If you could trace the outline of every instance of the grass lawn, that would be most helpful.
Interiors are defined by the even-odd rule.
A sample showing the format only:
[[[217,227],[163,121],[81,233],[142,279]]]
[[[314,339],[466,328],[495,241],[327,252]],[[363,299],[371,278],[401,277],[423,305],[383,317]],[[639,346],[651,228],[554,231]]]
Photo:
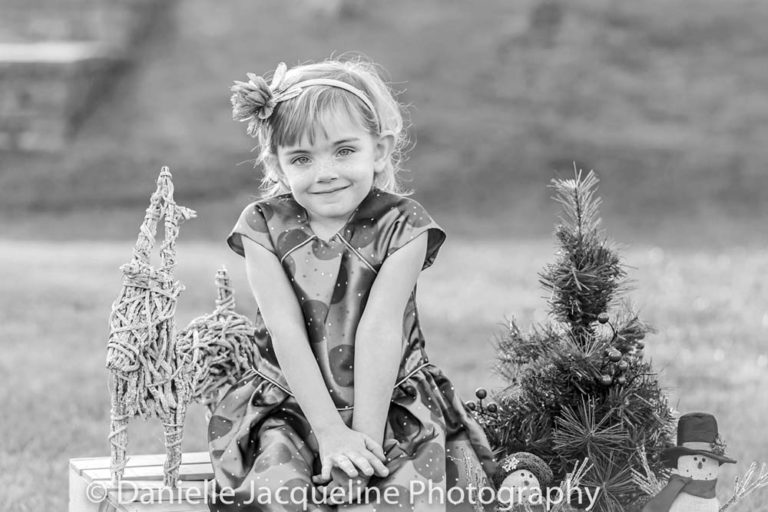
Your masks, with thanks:
[[[0,335],[4,350],[0,365],[5,384],[0,394],[3,413],[0,419],[0,509],[17,511],[65,510],[67,499],[67,460],[72,457],[108,455],[109,404],[104,364],[108,313],[121,284],[118,267],[129,257],[133,242],[75,242],[65,245],[47,242],[5,240],[0,258]],[[763,278],[768,272],[768,255],[737,247],[715,251],[634,246],[623,252],[637,286],[631,297],[640,308],[642,316],[659,330],[648,338],[647,355],[653,359],[676,407],[683,412],[702,410],[716,414],[730,454],[741,462],[737,467],[723,466],[719,494],[727,498],[731,479],[750,460],[768,460],[768,438],[763,434],[768,415],[763,394],[768,384],[768,356],[765,340],[768,329],[768,286]],[[445,245],[435,265],[421,276],[419,291],[420,311],[431,357],[450,376],[467,399],[479,385],[494,388],[500,384],[488,370],[493,360],[492,339],[501,332],[505,316],[516,316],[523,325],[546,319],[546,306],[535,273],[552,258],[553,245],[549,240],[481,241],[453,237]],[[247,290],[241,261],[221,244],[181,241],[178,247],[179,277],[187,287],[179,304],[178,323],[181,328],[194,317],[212,309],[214,297],[213,275],[221,263],[229,267],[238,291],[239,311],[251,311],[254,305]],[[163,450],[159,421],[131,423],[129,455]],[[195,405],[187,418],[183,449],[206,450],[204,411]],[[738,511],[758,511],[759,495]]]

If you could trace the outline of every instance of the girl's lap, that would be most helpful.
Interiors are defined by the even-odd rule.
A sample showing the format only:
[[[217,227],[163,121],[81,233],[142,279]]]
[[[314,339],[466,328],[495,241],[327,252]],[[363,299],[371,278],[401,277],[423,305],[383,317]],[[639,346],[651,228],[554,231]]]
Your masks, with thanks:
[[[385,434],[384,452],[390,459],[385,463],[390,471],[389,477],[370,482],[379,490],[378,503],[352,504],[337,507],[339,511],[352,512],[398,510],[425,510],[454,511],[473,510],[460,503],[451,503],[446,494],[451,487],[477,486],[483,475],[483,461],[492,456],[478,440],[480,426],[472,423],[453,387],[439,369],[430,367],[417,372],[395,389]],[[238,502],[248,502],[256,491],[268,492],[276,502],[278,490],[283,497],[292,493],[313,493],[312,479],[317,446],[309,425],[292,397],[270,383],[257,378],[248,378],[240,382],[221,403],[227,405],[213,414],[225,415],[231,421],[229,430],[218,429],[219,438],[211,439],[218,449],[214,462],[220,484],[236,487]],[[253,508],[270,512],[286,512],[296,505],[273,504],[272,508]],[[427,489],[436,489],[438,496],[427,503]],[[334,507],[319,505],[317,509],[323,512],[336,511]],[[395,498],[384,500],[386,491]],[[242,505],[231,510],[249,510]],[[224,512],[227,508],[211,508]]]
[[[387,466],[394,469],[388,477],[371,481],[370,487],[377,488],[368,492],[369,503],[340,505],[336,507],[314,502],[318,511],[327,512],[336,511],[341,512],[396,511],[411,510],[445,512],[471,511],[463,492],[450,494],[451,487],[467,488],[470,483],[477,486],[476,479],[482,470],[468,436],[460,433],[447,440],[442,429],[435,429],[433,438],[413,447],[411,453],[403,453],[401,445],[390,445],[389,455],[399,454],[399,460]],[[210,509],[220,512],[232,510],[259,510],[267,512],[283,512],[302,509],[301,499],[311,498],[315,489],[311,482],[313,454],[299,434],[289,425],[271,419],[259,432],[253,459],[243,463],[251,467],[236,489],[233,508],[220,507]],[[247,504],[259,499],[262,495],[260,508],[249,509]]]
[[[312,452],[303,440],[290,425],[273,421],[266,425],[247,443],[258,448],[244,450],[247,460],[241,461],[242,466],[247,468],[244,477],[230,480],[234,485],[218,490],[219,496],[208,505],[212,511],[219,512],[237,511],[284,512],[304,510],[304,501],[310,502],[314,486],[311,481],[312,473]],[[332,509],[319,506],[314,509],[324,512]],[[228,454],[231,458],[237,458],[238,454]],[[227,457],[222,457],[225,465]]]

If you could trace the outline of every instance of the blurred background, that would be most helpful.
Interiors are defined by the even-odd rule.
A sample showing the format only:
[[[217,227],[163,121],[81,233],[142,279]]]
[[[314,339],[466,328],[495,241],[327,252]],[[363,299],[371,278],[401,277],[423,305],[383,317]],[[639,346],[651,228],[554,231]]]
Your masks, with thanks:
[[[182,225],[177,274],[187,287],[179,303],[178,327],[213,309],[215,270],[224,263],[231,269],[242,313],[254,309],[240,260],[222,242],[244,205],[257,196],[258,172],[252,165],[254,140],[231,117],[228,86],[248,73],[267,74],[282,60],[290,65],[351,53],[365,55],[382,66],[410,116],[409,186],[450,236],[434,266],[420,278],[420,309],[430,354],[469,399],[477,386],[500,386],[491,372],[494,338],[503,332],[504,318],[514,316],[524,324],[545,321],[548,309],[536,273],[555,256],[551,234],[558,215],[547,186],[551,178],[573,176],[574,167],[598,173],[606,233],[621,244],[635,288],[628,296],[657,331],[647,350],[678,409],[715,412],[731,453],[740,460],[768,460],[768,406],[760,394],[767,384],[768,288],[767,284],[768,141],[768,4],[755,0],[690,0],[630,2],[603,0],[374,1],[370,0],[231,0],[225,4],[195,0],[0,0],[0,327],[4,384],[0,394],[0,507],[4,510],[64,509],[67,500],[66,477],[68,458],[106,455],[109,409],[104,363],[108,314],[122,282],[118,266],[128,260],[161,165],[172,168],[178,203],[196,209],[199,217]],[[129,454],[163,451],[160,423],[133,422]],[[184,450],[205,451],[205,422],[200,408],[191,410],[186,426]],[[728,497],[728,482],[745,466],[724,468],[720,493]]]

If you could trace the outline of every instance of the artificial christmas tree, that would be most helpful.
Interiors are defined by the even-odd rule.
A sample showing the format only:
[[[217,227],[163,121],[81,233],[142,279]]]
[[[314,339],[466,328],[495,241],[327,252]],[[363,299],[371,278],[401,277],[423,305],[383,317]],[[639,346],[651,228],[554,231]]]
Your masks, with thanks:
[[[499,458],[518,451],[530,452],[542,458],[553,471],[557,481],[562,480],[575,463],[588,459],[591,466],[581,480],[581,485],[599,489],[595,511],[622,512],[639,509],[647,498],[632,479],[632,468],[641,468],[638,449],[645,450],[651,471],[662,474],[661,452],[671,441],[674,418],[651,365],[643,357],[643,339],[650,329],[632,310],[631,305],[617,300],[627,289],[626,272],[616,251],[600,231],[599,200],[595,195],[597,178],[592,171],[583,178],[579,170],[574,178],[553,180],[554,198],[562,207],[561,222],[555,233],[560,246],[557,262],[546,266],[540,274],[540,282],[549,293],[550,321],[524,334],[514,321],[509,322],[507,332],[499,341],[497,371],[510,385],[494,394],[492,407],[472,404]]]

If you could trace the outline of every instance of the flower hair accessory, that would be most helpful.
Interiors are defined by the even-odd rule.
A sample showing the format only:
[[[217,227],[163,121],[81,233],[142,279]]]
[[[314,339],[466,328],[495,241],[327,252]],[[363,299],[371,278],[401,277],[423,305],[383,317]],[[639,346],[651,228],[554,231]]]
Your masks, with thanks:
[[[281,86],[287,71],[287,65],[282,61],[277,67],[269,86],[265,79],[252,73],[247,73],[249,82],[236,81],[231,88],[232,95],[230,99],[233,107],[233,119],[243,122],[248,121],[247,133],[252,137],[256,136],[260,124],[270,118],[277,104],[296,97],[307,87],[318,85],[323,85],[343,89],[357,96],[368,108],[376,118],[377,124],[380,128],[378,117],[371,101],[364,92],[353,86],[340,80],[319,78],[302,81],[295,84],[284,90]]]

